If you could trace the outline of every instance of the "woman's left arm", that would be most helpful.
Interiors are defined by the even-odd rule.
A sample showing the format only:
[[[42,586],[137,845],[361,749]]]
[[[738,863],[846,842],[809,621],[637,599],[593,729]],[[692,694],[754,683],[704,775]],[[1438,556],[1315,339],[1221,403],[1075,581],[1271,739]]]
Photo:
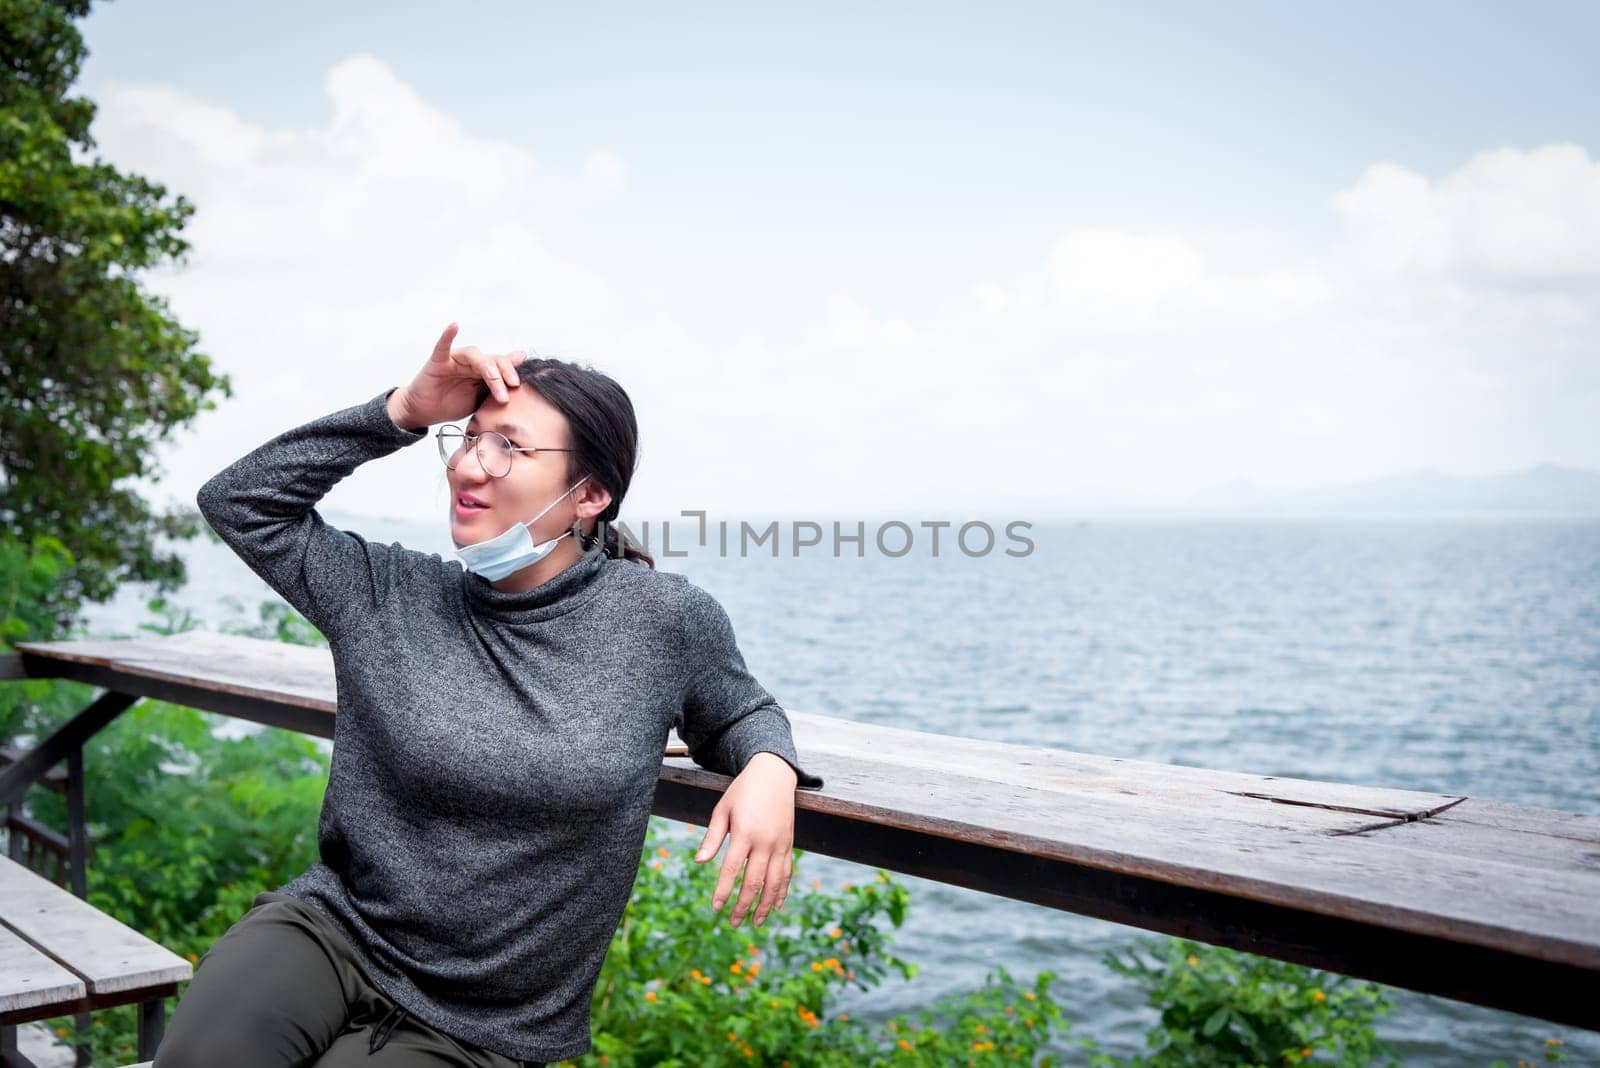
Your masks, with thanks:
[[[713,913],[722,908],[742,867],[746,874],[729,921],[737,927],[759,894],[758,924],[785,899],[793,863],[794,803],[796,788],[819,789],[824,780],[800,766],[786,712],[747,670],[725,609],[707,592],[685,578],[682,584],[683,647],[688,673],[681,710],[674,724],[697,764],[735,777],[715,807],[695,861],[704,862],[716,854],[724,838],[732,836],[712,902]]]

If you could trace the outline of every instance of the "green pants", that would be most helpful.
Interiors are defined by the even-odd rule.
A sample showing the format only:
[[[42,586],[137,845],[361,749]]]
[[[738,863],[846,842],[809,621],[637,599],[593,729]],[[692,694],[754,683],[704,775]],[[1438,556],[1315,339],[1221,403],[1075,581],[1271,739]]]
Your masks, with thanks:
[[[543,1062],[518,1061],[442,1034],[390,1001],[355,962],[344,936],[314,907],[290,895],[269,891],[257,895],[252,906],[201,958],[172,1015],[154,1061],[154,1068],[373,1068],[448,1068],[543,1068]]]

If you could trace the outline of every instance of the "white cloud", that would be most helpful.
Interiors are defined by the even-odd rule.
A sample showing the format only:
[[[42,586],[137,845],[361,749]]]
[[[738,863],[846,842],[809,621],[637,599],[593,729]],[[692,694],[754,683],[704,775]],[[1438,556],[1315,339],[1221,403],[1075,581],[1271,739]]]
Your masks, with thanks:
[[[1114,486],[1173,493],[1240,477],[1285,484],[1350,479],[1426,466],[1467,472],[1541,461],[1600,463],[1600,443],[1582,415],[1597,403],[1595,297],[1581,289],[1477,285],[1483,279],[1587,278],[1597,270],[1595,165],[1574,146],[1484,153],[1435,183],[1393,164],[1374,165],[1337,199],[1352,251],[1308,247],[1293,259],[1235,259],[1193,231],[1086,228],[1041,235],[1035,260],[889,314],[873,292],[794,292],[805,329],[713,343],[714,329],[670,315],[673,278],[644,293],[618,285],[609,264],[577,262],[548,246],[546,220],[562,217],[570,232],[631,180],[619,154],[591,151],[575,173],[551,172],[525,147],[481,138],[430,105],[373,56],[353,56],[328,72],[329,120],[310,129],[269,129],[165,87],[122,87],[104,95],[94,131],[107,158],[182,191],[196,203],[191,264],[155,280],[236,383],[237,398],[166,459],[171,491],[183,498],[226,461],[282,430],[410,379],[445,322],[461,322],[465,341],[490,349],[527,348],[599,365],[627,387],[640,417],[644,462],[627,507],[655,517],[701,506],[723,514],[862,516],[1002,508],[1044,516],[1078,486]],[[436,515],[437,459],[421,447],[351,478],[329,505],[385,514]],[[763,256],[784,254],[751,235],[749,285],[762,285]],[[849,254],[891,262],[898,250],[863,237]]]
[[[1481,153],[1436,183],[1396,163],[1384,162],[1370,166],[1354,185],[1334,198],[1354,250],[1364,268],[1386,274],[1456,275],[1496,282],[1545,282],[1600,278],[1600,165],[1578,144],[1556,144],[1525,151],[1505,147]]]

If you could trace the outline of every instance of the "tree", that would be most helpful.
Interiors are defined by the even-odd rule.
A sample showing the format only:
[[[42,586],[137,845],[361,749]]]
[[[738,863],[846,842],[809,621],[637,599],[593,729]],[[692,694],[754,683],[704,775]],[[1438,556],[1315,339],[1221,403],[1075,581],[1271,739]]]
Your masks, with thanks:
[[[152,448],[215,404],[209,393],[232,397],[231,384],[195,346],[199,335],[180,326],[161,297],[144,292],[133,273],[169,261],[186,262],[189,245],[179,234],[195,208],[180,194],[168,202],[166,188],[86,155],[96,145],[88,131],[96,108],[86,97],[67,97],[87,50],[74,20],[87,14],[91,0],[0,0],[0,253],[4,269],[0,285],[0,515],[4,536],[27,548],[39,535],[57,536],[74,556],[47,609],[59,628],[71,624],[83,600],[106,601],[123,581],[154,582],[161,593],[177,589],[187,578],[181,557],[157,552],[156,537],[188,539],[200,532],[203,522],[191,506],[159,515],[121,479],[160,476]]]

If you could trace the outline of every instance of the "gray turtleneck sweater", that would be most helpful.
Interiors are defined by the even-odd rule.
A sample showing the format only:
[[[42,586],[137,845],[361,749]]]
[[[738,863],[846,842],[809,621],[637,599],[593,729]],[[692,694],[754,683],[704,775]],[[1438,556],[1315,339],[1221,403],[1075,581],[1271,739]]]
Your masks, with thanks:
[[[745,668],[727,613],[713,597],[684,576],[594,552],[525,593],[504,593],[454,559],[373,541],[328,525],[313,506],[357,466],[423,440],[429,431],[397,427],[386,410],[390,391],[282,433],[213,476],[197,493],[201,513],[227,544],[327,638],[335,666],[338,704],[330,775],[318,825],[320,861],[279,889],[319,908],[342,930],[369,976],[397,1005],[444,1033],[518,1060],[558,1061],[590,1051],[590,1001],[608,946],[632,893],[669,729],[675,727],[698,765],[732,776],[757,752],[774,752],[795,767],[800,788],[819,789],[824,780],[800,767],[785,711]]]

